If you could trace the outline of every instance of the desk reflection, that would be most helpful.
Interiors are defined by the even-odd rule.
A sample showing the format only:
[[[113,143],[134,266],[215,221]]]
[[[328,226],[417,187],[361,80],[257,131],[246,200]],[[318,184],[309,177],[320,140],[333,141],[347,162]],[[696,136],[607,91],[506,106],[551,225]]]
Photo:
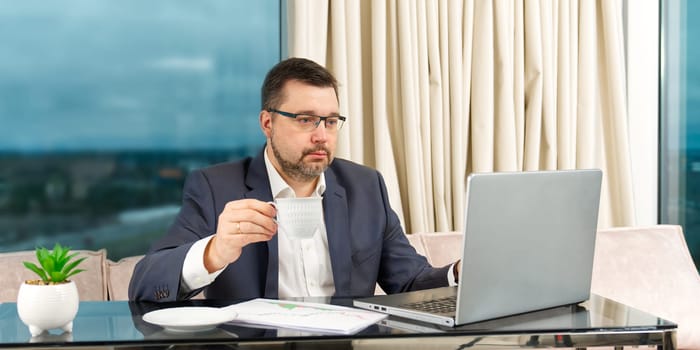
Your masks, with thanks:
[[[476,333],[486,331],[490,332],[497,331],[501,332],[514,331],[532,331],[546,329],[553,332],[588,329],[591,325],[591,319],[589,311],[585,307],[578,305],[568,305],[559,307],[490,320],[453,327],[448,327],[404,318],[396,316],[392,316],[379,322],[380,324],[396,330],[401,330],[410,333],[417,333],[472,332]]]
[[[144,322],[142,316],[146,313],[160,309],[185,306],[222,307],[246,300],[228,301],[197,300],[167,303],[140,303],[120,301],[108,302],[81,302],[72,333],[51,333],[32,338],[27,328],[18,317],[15,303],[0,303],[0,347],[102,346],[115,348],[128,347],[211,348],[209,347],[261,349],[262,343],[276,349],[325,348],[350,348],[354,345],[388,349],[403,345],[417,349],[422,347],[449,348],[488,346],[492,343],[512,347],[568,346],[575,347],[621,345],[653,345],[668,349],[674,349],[676,324],[602,297],[592,296],[591,300],[578,305],[572,305],[449,328],[399,318],[392,316],[353,335],[330,335],[275,328],[270,329],[226,323],[204,332],[176,333],[166,332],[162,327]],[[330,303],[348,306],[352,299],[331,299]]]

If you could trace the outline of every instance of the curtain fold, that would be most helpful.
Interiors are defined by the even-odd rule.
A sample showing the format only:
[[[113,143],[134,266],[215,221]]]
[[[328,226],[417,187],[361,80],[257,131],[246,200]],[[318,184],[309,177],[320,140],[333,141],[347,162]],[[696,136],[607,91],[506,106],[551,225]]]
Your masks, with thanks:
[[[340,81],[341,113],[350,116],[339,140],[338,155],[377,168],[386,179],[390,200],[407,232],[461,230],[463,223],[465,180],[470,172],[515,171],[585,168],[601,168],[604,172],[599,227],[635,225],[628,139],[621,0],[386,0],[374,1],[322,0],[289,0],[290,55],[310,58],[328,67]]]

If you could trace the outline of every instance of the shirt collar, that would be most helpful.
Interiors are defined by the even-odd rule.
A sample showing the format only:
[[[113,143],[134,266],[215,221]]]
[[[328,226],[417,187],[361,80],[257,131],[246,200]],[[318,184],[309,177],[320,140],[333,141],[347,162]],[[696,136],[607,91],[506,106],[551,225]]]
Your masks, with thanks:
[[[268,145],[263,152],[266,169],[270,182],[270,186],[273,199],[282,198],[294,198],[296,196],[293,190],[281,176],[277,170],[272,164],[268,156],[267,148],[271,146]],[[321,173],[315,189],[311,196],[312,197],[321,197],[326,190],[325,174]]]

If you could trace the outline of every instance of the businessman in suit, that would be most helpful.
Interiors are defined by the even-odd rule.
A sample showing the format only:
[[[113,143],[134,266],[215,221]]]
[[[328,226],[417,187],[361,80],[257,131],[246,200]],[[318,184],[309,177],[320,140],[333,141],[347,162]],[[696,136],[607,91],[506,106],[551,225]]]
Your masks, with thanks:
[[[166,235],[152,246],[148,253],[136,266],[129,287],[129,298],[133,300],[166,301],[188,299],[202,291],[208,299],[276,298],[314,296],[367,296],[373,294],[377,282],[388,293],[454,285],[458,275],[459,263],[435,268],[413,249],[404,235],[397,216],[390,206],[383,178],[376,170],[341,159],[334,159],[338,131],[347,119],[340,115],[336,79],[323,67],[307,59],[291,58],[276,64],[266,76],[261,92],[262,106],[259,116],[260,127],[267,139],[266,146],[254,157],[191,171],[185,183],[181,210]],[[278,233],[274,200],[288,197],[322,197],[322,208],[317,215],[323,216],[323,224],[309,239],[294,239]]]

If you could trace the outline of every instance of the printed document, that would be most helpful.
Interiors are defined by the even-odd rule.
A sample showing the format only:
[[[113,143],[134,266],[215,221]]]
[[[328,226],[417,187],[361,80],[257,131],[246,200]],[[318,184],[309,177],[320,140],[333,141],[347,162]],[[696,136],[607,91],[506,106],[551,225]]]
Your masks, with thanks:
[[[313,332],[347,334],[355,333],[387,317],[387,315],[365,310],[328,304],[277,300],[259,298],[229,306],[222,309],[236,311],[237,317],[230,323],[236,323],[287,328]]]

